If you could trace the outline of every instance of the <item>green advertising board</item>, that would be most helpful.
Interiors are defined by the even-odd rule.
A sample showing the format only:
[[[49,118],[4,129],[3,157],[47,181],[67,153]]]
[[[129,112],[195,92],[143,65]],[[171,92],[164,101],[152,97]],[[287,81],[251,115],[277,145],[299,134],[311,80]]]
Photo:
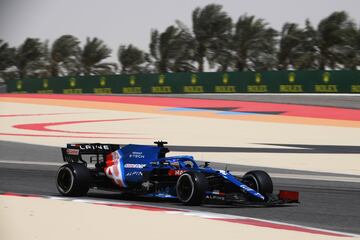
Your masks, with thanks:
[[[246,72],[216,72],[194,73],[175,73],[153,74],[118,75],[98,76],[80,76],[45,78],[35,78],[6,81],[8,92],[13,93],[52,93],[75,94],[87,93],[102,94],[140,94],[145,93],[160,94],[183,93],[360,93],[360,71],[272,71],[254,72],[248,71]]]

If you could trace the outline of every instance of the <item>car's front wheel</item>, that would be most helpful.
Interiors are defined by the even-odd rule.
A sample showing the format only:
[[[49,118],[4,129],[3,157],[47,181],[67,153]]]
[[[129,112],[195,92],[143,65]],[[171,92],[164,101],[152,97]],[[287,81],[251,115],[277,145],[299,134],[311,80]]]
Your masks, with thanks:
[[[58,190],[62,195],[67,196],[81,196],[86,195],[89,189],[90,181],[91,177],[88,169],[84,165],[77,163],[70,163],[64,165],[60,167],[57,173],[57,177],[56,186]]]
[[[269,194],[273,193],[273,183],[271,177],[264,171],[258,170],[254,170],[256,171],[251,171],[246,173],[243,177],[243,182],[249,187],[260,193],[265,196]]]

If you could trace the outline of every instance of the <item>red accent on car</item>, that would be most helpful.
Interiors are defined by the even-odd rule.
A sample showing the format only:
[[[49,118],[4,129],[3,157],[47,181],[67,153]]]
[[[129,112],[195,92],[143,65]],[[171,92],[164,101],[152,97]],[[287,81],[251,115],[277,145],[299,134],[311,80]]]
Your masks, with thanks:
[[[106,155],[106,159],[105,164],[106,164],[106,168],[109,167],[110,167],[117,163],[117,159],[114,159],[114,155],[115,154],[111,153]]]
[[[109,162],[113,160],[112,153],[110,153],[106,155],[106,162]]]
[[[299,192],[283,190],[280,190],[280,191],[278,195],[279,199],[280,199],[287,202],[299,202]]]
[[[170,169],[168,172],[168,176],[179,176],[185,172],[187,171],[185,170],[178,170]]]
[[[79,149],[74,149],[68,148],[67,150],[66,148],[66,153],[69,155],[79,155]]]
[[[175,174],[175,170],[171,169],[168,171],[168,176],[174,176]]]

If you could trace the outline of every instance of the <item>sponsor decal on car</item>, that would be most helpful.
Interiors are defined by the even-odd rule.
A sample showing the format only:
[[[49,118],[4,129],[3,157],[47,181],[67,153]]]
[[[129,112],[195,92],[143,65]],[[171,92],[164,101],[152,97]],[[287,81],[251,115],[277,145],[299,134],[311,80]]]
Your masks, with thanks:
[[[128,177],[129,176],[143,176],[143,173],[139,171],[132,171],[134,172],[129,172],[125,175]]]
[[[101,150],[110,150],[110,147],[107,145],[91,145],[87,144],[85,145],[79,145],[79,148],[82,150],[98,150],[96,149]]]
[[[66,153],[69,155],[79,155],[79,149],[66,149]]]
[[[145,158],[145,157],[142,152],[133,152],[129,154],[129,158],[136,158],[141,159]]]
[[[143,168],[147,165],[145,164],[130,164],[128,163],[123,166],[126,168]]]
[[[183,174],[183,173],[187,171],[188,170],[177,170],[171,169],[170,171],[169,169],[168,175],[171,176],[179,176]]]

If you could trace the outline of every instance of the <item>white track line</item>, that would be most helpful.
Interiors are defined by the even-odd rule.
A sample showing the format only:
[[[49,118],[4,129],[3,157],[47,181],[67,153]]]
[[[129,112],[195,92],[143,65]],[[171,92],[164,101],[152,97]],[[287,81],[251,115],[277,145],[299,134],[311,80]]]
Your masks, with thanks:
[[[271,177],[278,178],[294,179],[311,180],[320,181],[318,180],[325,181],[347,182],[357,183],[360,183],[360,176],[358,177],[335,176],[327,175],[316,175],[298,174],[272,173],[270,172]],[[51,162],[45,162],[29,161],[7,160],[0,160],[0,163],[11,164],[32,165],[53,166],[60,166],[64,164],[65,163]],[[244,172],[234,171],[230,172],[235,175],[241,176],[242,175],[246,173]]]

